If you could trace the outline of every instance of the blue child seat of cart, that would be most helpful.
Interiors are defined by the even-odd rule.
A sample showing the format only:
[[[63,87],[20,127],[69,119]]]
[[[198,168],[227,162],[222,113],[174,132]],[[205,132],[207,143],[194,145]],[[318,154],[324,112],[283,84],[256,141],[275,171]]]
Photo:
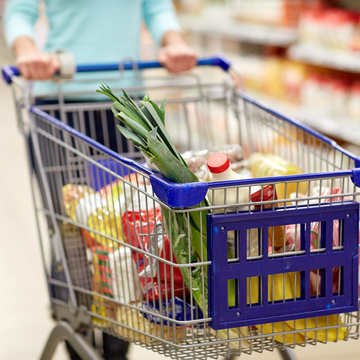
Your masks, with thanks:
[[[208,260],[212,262],[208,269],[208,299],[209,315],[212,319],[211,326],[215,330],[257,325],[358,311],[358,263],[359,205],[356,201],[348,203],[282,209],[248,213],[228,214],[209,214],[207,220],[208,232]],[[268,255],[268,228],[283,225],[300,224],[300,242],[302,253],[291,255],[292,252],[274,257]],[[282,300],[275,299],[271,292],[274,275],[286,276],[287,272],[289,277],[295,272],[300,281],[296,283],[296,295],[292,298],[287,298],[284,291]],[[252,259],[248,257],[247,238],[250,228],[258,232],[258,246],[260,254]],[[321,251],[313,251],[310,246],[311,226],[315,222],[319,222]],[[318,296],[311,295],[310,276],[317,269],[321,275]],[[333,223],[338,219],[342,238],[341,247],[333,247]],[[228,259],[228,232],[235,238],[235,259]],[[333,269],[339,269],[338,292],[333,294]],[[233,291],[230,296],[224,296],[230,287]],[[255,292],[255,301],[248,300]],[[251,290],[251,283],[257,285]]]
[[[95,164],[88,162],[88,171],[90,178],[90,187],[97,191],[98,191],[105,186],[108,185],[116,180],[116,176],[110,175],[108,171],[104,170],[100,167]],[[125,176],[135,172],[126,168],[128,167],[123,166],[118,162],[116,162],[112,159],[103,159],[96,162],[101,165],[107,169],[121,176]]]

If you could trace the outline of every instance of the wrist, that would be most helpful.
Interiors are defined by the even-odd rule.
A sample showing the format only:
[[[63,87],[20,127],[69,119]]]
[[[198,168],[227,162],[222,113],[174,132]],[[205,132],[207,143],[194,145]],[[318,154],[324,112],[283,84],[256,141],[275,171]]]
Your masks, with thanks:
[[[18,58],[18,57],[27,55],[39,52],[34,43],[32,39],[24,36],[23,36],[16,39],[13,44],[13,51],[16,57]]]
[[[162,46],[164,47],[170,45],[185,45],[186,43],[181,33],[177,31],[173,30],[170,30],[166,32],[165,33],[162,40]]]

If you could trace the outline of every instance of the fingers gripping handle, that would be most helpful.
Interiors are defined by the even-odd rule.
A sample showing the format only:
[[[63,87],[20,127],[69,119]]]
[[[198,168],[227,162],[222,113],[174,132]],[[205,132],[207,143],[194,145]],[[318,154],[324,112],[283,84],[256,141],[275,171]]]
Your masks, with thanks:
[[[115,71],[121,69],[125,70],[138,69],[143,69],[160,68],[164,66],[158,61],[147,61],[135,62],[127,61],[123,63],[97,64],[81,65],[77,65],[74,70],[77,72],[87,72],[110,71]],[[224,55],[220,55],[208,58],[202,58],[197,60],[197,66],[216,66],[221,68],[225,71],[228,71],[231,65],[231,61]],[[2,65],[2,75],[4,80],[7,84],[11,84],[13,76],[20,76],[19,69],[15,66]]]
[[[64,78],[68,79],[72,77],[72,76],[76,71],[75,59],[73,54],[65,52],[61,50],[56,50],[55,55],[57,56],[60,63],[60,70],[54,74],[54,78]],[[11,84],[13,77],[21,75],[19,69],[15,66],[2,65],[2,75],[4,80],[7,84]]]

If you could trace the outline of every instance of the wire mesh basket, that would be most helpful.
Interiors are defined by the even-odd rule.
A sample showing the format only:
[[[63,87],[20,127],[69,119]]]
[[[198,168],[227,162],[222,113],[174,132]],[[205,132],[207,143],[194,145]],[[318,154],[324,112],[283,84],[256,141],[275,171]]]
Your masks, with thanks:
[[[173,183],[148,168],[141,153],[115,130],[116,120],[109,111],[111,103],[104,101],[85,101],[86,93],[77,101],[67,101],[65,96],[33,106],[28,105],[18,80],[12,77],[20,125],[28,141],[31,169],[35,169],[34,189],[39,188],[39,196],[34,196],[38,221],[45,223],[52,233],[50,237],[40,229],[40,238],[52,305],[58,319],[74,319],[82,313],[83,319],[71,322],[77,326],[94,327],[175,359],[205,359],[322,343],[359,338],[358,285],[358,217],[357,188],[359,159],[327,138],[238,92],[225,72],[224,80],[205,82],[200,75],[165,77],[143,80],[145,86],[127,90],[136,99],[148,93],[156,103],[168,94],[166,125],[172,139],[190,165],[203,160],[196,170],[204,171],[204,159],[213,152],[236,148],[238,159],[247,159],[256,153],[277,155],[300,170],[294,173],[221,182]],[[211,205],[206,197],[218,200]],[[248,166],[245,160],[239,166]]]

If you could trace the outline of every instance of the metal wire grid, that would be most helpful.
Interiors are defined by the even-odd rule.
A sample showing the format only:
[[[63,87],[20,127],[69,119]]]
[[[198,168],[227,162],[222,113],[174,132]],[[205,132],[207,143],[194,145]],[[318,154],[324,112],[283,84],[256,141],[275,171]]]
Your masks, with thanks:
[[[87,289],[91,289],[92,282],[89,264],[87,257],[85,244],[81,235],[79,227],[65,222],[59,223],[63,235],[62,237],[66,254],[66,259],[71,276],[72,281],[74,285]],[[78,294],[78,298],[77,298],[79,305],[87,305],[89,300],[85,294]]]
[[[354,161],[348,156],[335,149],[328,143],[307,133],[297,126],[288,122],[282,120],[281,117],[265,111],[260,107],[246,100],[245,105],[247,134],[251,139],[251,152],[258,151],[275,153],[283,157],[297,165],[306,173],[323,172],[327,171],[346,170],[354,167]]]
[[[141,301],[137,301],[130,305],[120,301],[104,291],[97,282],[93,280],[93,289],[89,290],[84,286],[74,286],[75,293],[88,295],[88,311],[94,319],[95,325],[115,335],[120,336],[158,352],[174,358],[213,358],[235,354],[269,351],[285,346],[275,340],[275,336],[291,334],[295,337],[291,347],[296,343],[295,332],[305,332],[301,330],[286,331],[284,322],[284,333],[264,334],[262,329],[249,329],[249,333],[245,336],[237,329],[237,336],[234,341],[229,331],[221,337],[206,326],[209,319],[197,320],[191,318],[183,332],[179,333],[174,321],[166,314],[161,316],[141,307]],[[42,165],[46,173],[54,205],[56,218],[98,236],[101,242],[105,241],[105,250],[121,245],[140,255],[145,255],[155,260],[155,265],[150,262],[151,274],[160,273],[160,264],[163,264],[165,275],[168,270],[170,275],[171,296],[164,295],[166,301],[174,297],[174,267],[172,251],[170,251],[170,261],[164,261],[157,252],[150,254],[126,243],[124,239],[124,229],[109,223],[110,235],[101,230],[99,222],[96,228],[70,220],[65,209],[61,190],[63,185],[73,183],[85,186],[92,182],[87,165],[90,161],[95,167],[98,180],[108,174],[123,182],[111,186],[112,190],[121,186],[129,201],[119,210],[121,217],[128,212],[134,212],[132,205],[135,199],[141,204],[141,198],[146,199],[139,208],[148,214],[151,209],[155,212],[159,202],[153,193],[148,183],[148,176],[113,159],[120,167],[120,173],[114,173],[110,168],[97,163],[99,159],[111,159],[111,157],[86,143],[82,140],[65,132],[42,117],[35,116],[36,127],[42,158]],[[331,146],[307,134],[293,125],[287,124],[277,117],[248,102],[244,105],[237,102],[233,108],[235,116],[244,111],[246,116],[238,119],[241,129],[246,129],[240,140],[245,151],[263,151],[277,153],[299,165],[306,172],[348,169],[353,165],[351,159],[343,154],[332,150]],[[332,187],[339,184],[344,193],[335,197],[356,196],[356,189],[348,177],[336,178],[326,180],[308,181],[308,189],[316,185]],[[109,104],[83,104],[76,105],[78,116],[72,125],[80,130],[84,130],[85,117],[84,113],[89,110],[89,118],[91,123],[90,109],[95,111],[95,105],[100,105],[100,113]],[[359,328],[359,313],[343,315],[344,326],[348,328],[348,338],[358,338]],[[153,329],[145,329],[145,317],[139,313],[157,316],[160,320],[160,326]],[[101,208],[103,222],[115,206],[114,201],[107,199]],[[212,105],[209,97],[205,106],[210,109],[220,102],[225,106],[225,114],[229,103],[229,98],[217,99]],[[305,341],[299,345],[318,344],[318,340],[305,337]],[[81,272],[80,263],[73,261],[72,279],[76,271]],[[325,196],[314,197],[307,193],[306,201],[318,199],[320,205]],[[38,211],[48,215],[52,211],[45,206],[38,206]],[[67,287],[66,283],[49,279],[54,286]],[[122,287],[123,293],[131,293],[130,289],[126,289],[122,278],[123,284],[117,284],[118,290]],[[126,180],[124,174],[134,170],[135,177]],[[204,279],[206,262],[205,258],[203,263],[199,263]],[[64,105],[65,111],[74,112],[74,105]],[[295,203],[305,200],[296,192]],[[125,316],[119,320],[117,313],[125,309]],[[57,106],[51,106],[50,113],[56,115]],[[182,212],[189,218],[189,209],[176,211]],[[132,268],[129,273],[137,273],[132,261]],[[90,262],[94,273],[94,260],[90,257]],[[127,262],[127,253],[124,260],[119,258],[119,263]],[[156,304],[147,297],[146,304]],[[181,297],[186,300],[185,289]],[[252,204],[248,203],[247,207],[250,212]],[[273,207],[276,201],[269,201]],[[162,234],[158,234],[164,239],[164,228]],[[148,229],[147,237],[152,235]],[[248,344],[240,342],[247,339]],[[139,329],[142,322],[144,329]],[[229,207],[222,206],[223,211]],[[189,262],[188,267],[195,266]],[[96,305],[102,309],[97,311]],[[180,106],[186,106],[184,101]],[[330,193],[330,198],[336,196]],[[189,101],[187,106],[193,105]],[[327,333],[329,328],[324,327]]]

